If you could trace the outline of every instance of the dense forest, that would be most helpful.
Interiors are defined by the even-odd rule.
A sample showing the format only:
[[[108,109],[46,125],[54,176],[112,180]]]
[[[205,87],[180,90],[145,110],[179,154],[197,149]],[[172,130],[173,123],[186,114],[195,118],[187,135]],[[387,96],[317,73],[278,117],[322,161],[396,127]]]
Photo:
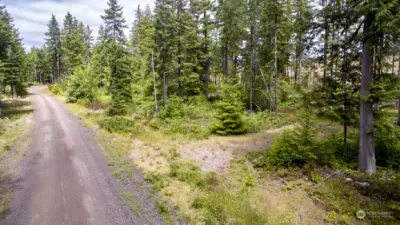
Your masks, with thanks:
[[[26,82],[35,82],[55,84],[50,87],[53,92],[65,92],[70,102],[80,102],[106,108],[108,116],[134,115],[148,119],[152,128],[175,126],[178,131],[205,134],[230,135],[252,132],[261,120],[283,121],[289,112],[301,114],[303,118],[313,115],[343,124],[342,140],[335,151],[341,151],[338,157],[345,159],[359,160],[358,169],[363,172],[376,173],[376,165],[400,167],[399,129],[394,124],[400,125],[399,86],[400,3],[395,0],[378,1],[352,0],[331,1],[291,0],[287,1],[229,0],[213,2],[209,0],[156,0],[154,8],[138,6],[133,21],[125,21],[121,5],[115,0],[108,0],[108,7],[100,18],[104,21],[95,38],[91,29],[68,12],[60,23],[53,14],[49,22],[44,46],[36,47],[24,51],[12,18],[3,5],[0,10],[0,67],[2,89],[10,85],[14,97],[23,93]],[[282,163],[319,160],[311,150],[302,150]],[[131,22],[129,39],[123,32]],[[207,112],[193,115],[193,107]],[[349,146],[349,138],[358,142],[358,146]],[[191,117],[201,120],[200,124],[192,124]]]

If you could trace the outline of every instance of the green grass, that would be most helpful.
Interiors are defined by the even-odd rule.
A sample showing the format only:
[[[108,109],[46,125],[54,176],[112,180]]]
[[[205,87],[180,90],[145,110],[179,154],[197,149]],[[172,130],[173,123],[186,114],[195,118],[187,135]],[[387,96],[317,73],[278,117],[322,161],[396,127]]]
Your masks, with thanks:
[[[208,225],[226,224],[245,225],[268,225],[291,224],[283,218],[279,222],[271,217],[265,209],[254,207],[254,198],[247,193],[239,193],[224,191],[220,191],[216,192],[210,192],[203,196],[199,196],[193,200],[192,207],[199,209],[204,211],[204,223]]]
[[[16,100],[9,99],[5,99],[7,100],[3,100],[1,106],[0,104],[1,111],[0,118],[3,119],[7,118],[7,119],[15,121],[28,114],[33,112],[32,103],[26,99],[14,99]]]
[[[161,201],[158,201],[156,202],[158,211],[163,217],[164,221],[167,225],[171,225],[173,224],[173,220],[171,216],[171,213],[169,207],[166,203]]]
[[[23,123],[24,118],[29,114],[33,112],[32,106],[28,99],[18,100],[12,100],[8,99],[3,101],[0,107],[2,112],[0,118],[0,160],[11,150],[11,147],[15,142],[17,138],[26,128]]]
[[[363,195],[354,185],[354,184],[341,179],[331,179],[321,184],[307,189],[307,191],[313,200],[314,199],[317,203],[321,204],[328,213],[325,218],[326,222],[331,222],[337,224],[359,224],[356,218],[357,211],[362,210],[366,212],[391,212],[398,216],[400,215],[399,204],[391,201],[380,201]],[[389,224],[397,224],[399,221],[394,218],[380,217],[371,217],[367,216],[364,220],[372,224],[380,225]]]
[[[112,117],[106,117],[98,121],[100,127],[112,133],[132,134],[132,133],[136,131],[136,122],[128,117],[118,116],[114,116]]]
[[[185,182],[195,187],[204,187],[205,185],[206,184],[202,174],[197,166],[191,163],[185,162],[187,163],[177,162],[176,161],[170,163],[170,171],[169,175],[176,178],[181,181]]]
[[[25,117],[33,112],[32,104],[29,99],[25,98],[26,99],[3,99],[0,106],[1,110],[0,123],[0,158],[2,161],[2,165],[0,168],[0,180],[5,181],[11,179],[11,174],[15,171],[10,171],[4,166],[8,164],[8,160],[12,158],[12,160],[17,157],[23,156],[27,153],[20,152],[20,148],[23,143],[25,143],[25,133],[23,141],[17,142],[18,137],[20,137],[25,132],[29,131],[28,126],[25,122]],[[12,185],[2,185],[0,188],[0,219],[4,219],[7,215],[9,210],[9,204],[11,200]],[[14,147],[19,154],[13,154],[8,158],[4,160],[4,158]],[[12,170],[15,168],[9,168]]]

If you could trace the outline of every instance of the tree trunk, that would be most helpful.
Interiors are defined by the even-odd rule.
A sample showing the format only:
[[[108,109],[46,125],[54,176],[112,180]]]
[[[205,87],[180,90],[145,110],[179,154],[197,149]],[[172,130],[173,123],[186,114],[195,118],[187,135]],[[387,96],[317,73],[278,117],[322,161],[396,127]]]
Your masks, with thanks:
[[[253,83],[255,68],[254,63],[255,47],[254,38],[255,34],[254,17],[252,16],[250,28],[250,47],[251,53],[250,64],[251,62],[250,69],[250,85],[249,83],[250,89],[249,98],[250,102],[249,103],[249,107],[250,111],[253,111]],[[255,3],[250,3],[250,8],[252,8],[252,4],[254,4]]]
[[[209,95],[208,90],[208,84],[210,75],[210,71],[211,59],[209,58],[208,41],[207,43],[208,36],[208,32],[207,25],[208,27],[207,20],[205,19],[207,16],[207,12],[205,9],[203,13],[204,21],[204,38],[205,42],[204,47],[204,53],[207,57],[204,67],[204,79],[205,95],[208,99]]]
[[[397,55],[393,54],[392,61],[392,74],[395,74],[395,56]]]
[[[56,81],[59,82],[60,82],[60,58],[58,50],[57,51],[57,77]]]
[[[301,41],[302,38],[301,35],[298,41],[300,42],[297,47],[295,59],[295,84],[299,84],[301,81],[301,71],[302,61],[303,49],[302,45],[300,41]]]
[[[154,66],[154,61],[153,50],[152,53],[152,65],[153,81],[154,95],[155,109],[157,114],[159,111],[158,106],[157,95],[156,82],[156,78]]]
[[[167,81],[166,74],[167,73],[163,72],[163,100],[164,106],[167,106],[167,94],[168,90],[167,89]]]
[[[400,97],[398,100],[398,112],[397,125],[400,126]],[[400,75],[400,57],[399,55],[398,68],[398,75]]]
[[[269,112],[272,113],[273,109],[273,104],[274,106],[273,99],[273,93],[272,89],[273,85],[273,77],[275,77],[271,74],[273,74],[272,67],[269,68],[271,68],[270,71],[270,77],[269,88],[270,92],[269,99],[270,104],[269,107]]]
[[[324,34],[324,54],[323,58],[324,62],[323,71],[323,77],[326,78],[327,72],[327,67],[328,61],[327,57],[328,55],[328,51],[329,43],[328,45],[329,35],[329,24],[328,24],[326,12],[324,12],[324,28],[323,28],[325,33]],[[323,4],[325,8],[325,6],[327,5]],[[326,11],[326,8],[325,9]]]
[[[279,119],[279,111],[278,92],[278,64],[277,45],[278,25],[277,16],[275,13],[275,21],[274,40],[274,85],[275,93],[274,91],[275,105],[275,118],[278,119]]]
[[[228,48],[227,44],[225,44],[224,49],[224,73],[225,77],[228,77],[228,63],[229,65],[228,58]]]
[[[237,73],[237,62],[238,56],[234,56],[233,65],[233,69],[232,78],[235,78]]]
[[[367,37],[372,29],[374,17],[372,14],[367,14],[365,18],[364,27],[364,36],[362,54],[362,75],[360,97],[360,128],[359,133],[360,137],[359,150],[359,170],[362,172],[366,172],[370,174],[376,173],[376,165],[374,147],[374,137],[373,114],[373,104],[366,99],[370,96],[370,91],[369,89],[373,81],[373,49],[371,39]]]
[[[397,125],[400,126],[400,97],[398,100],[398,112]]]
[[[17,96],[16,85],[14,84],[11,85],[12,92],[12,96],[13,100],[15,98],[17,98]]]
[[[270,98],[269,99],[270,102],[269,103],[270,108],[269,106],[269,111],[271,114],[271,110],[272,100],[271,98],[272,94],[270,88],[269,88],[267,83],[263,72],[261,67],[259,67],[262,78],[265,88],[266,94],[267,92]]]

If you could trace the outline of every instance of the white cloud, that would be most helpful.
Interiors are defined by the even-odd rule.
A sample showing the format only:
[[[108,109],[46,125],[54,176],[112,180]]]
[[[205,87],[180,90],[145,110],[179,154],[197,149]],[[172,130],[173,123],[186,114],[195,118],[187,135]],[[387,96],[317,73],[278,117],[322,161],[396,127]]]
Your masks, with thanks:
[[[41,0],[3,0],[3,4],[5,4],[8,11],[14,19],[15,26],[19,29],[21,38],[23,38],[24,47],[29,48],[34,45],[40,45],[44,44],[44,34],[47,30],[47,25],[53,13],[55,15],[60,25],[62,25],[65,15],[68,11],[80,21],[89,26],[94,30],[93,34],[97,35],[98,30],[103,21],[100,17],[104,12],[107,7],[107,0]],[[127,22],[127,25],[131,26],[134,18],[134,10],[136,10],[138,5],[140,4],[143,10],[147,4],[153,5],[153,0],[119,0],[118,3],[124,7],[124,16]],[[124,32],[128,35],[128,29]]]

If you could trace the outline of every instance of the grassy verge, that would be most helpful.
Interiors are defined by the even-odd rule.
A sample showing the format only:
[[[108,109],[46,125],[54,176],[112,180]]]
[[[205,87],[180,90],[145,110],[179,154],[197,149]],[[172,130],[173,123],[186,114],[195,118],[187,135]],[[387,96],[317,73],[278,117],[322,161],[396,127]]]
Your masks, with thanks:
[[[12,189],[11,184],[7,181],[10,181],[17,170],[19,161],[26,153],[23,148],[26,141],[17,141],[18,139],[25,140],[29,139],[29,130],[30,120],[27,120],[27,116],[33,112],[32,105],[29,98],[19,99],[11,99],[3,97],[0,107],[1,111],[0,120],[0,159],[1,163],[0,168],[0,220],[6,217],[8,213],[9,204],[11,200],[11,193]]]

